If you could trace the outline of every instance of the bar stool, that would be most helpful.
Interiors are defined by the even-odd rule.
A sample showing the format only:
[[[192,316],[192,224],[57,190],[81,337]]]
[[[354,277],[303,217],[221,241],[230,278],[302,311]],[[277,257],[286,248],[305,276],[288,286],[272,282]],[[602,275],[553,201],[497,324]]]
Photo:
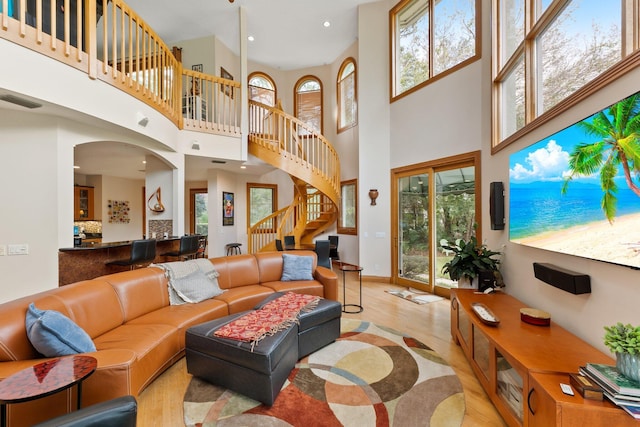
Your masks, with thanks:
[[[156,239],[144,239],[140,240],[134,240],[131,244],[131,253],[129,259],[113,260],[115,261],[106,262],[107,265],[129,266],[131,271],[132,270],[139,266],[153,262],[156,256]]]
[[[242,253],[241,250],[240,246],[243,245],[240,243],[230,243],[225,245],[226,251],[227,256],[232,255],[238,255]]]
[[[182,236],[180,239],[180,245],[178,251],[170,251],[161,255],[180,258],[184,260],[193,259],[196,255],[198,250],[199,244],[199,235],[191,235],[189,236]]]

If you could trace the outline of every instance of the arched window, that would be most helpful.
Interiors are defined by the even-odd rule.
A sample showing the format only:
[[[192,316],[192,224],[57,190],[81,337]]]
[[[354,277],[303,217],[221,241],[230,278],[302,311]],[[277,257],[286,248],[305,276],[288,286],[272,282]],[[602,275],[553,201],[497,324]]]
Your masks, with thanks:
[[[308,75],[299,79],[295,86],[294,99],[294,104],[295,116],[302,121],[313,128],[317,132],[322,133],[323,129],[322,109],[322,86],[319,79],[313,76]]]
[[[248,84],[249,99],[258,102],[274,107],[276,105],[277,95],[275,83],[273,81],[268,75],[260,72],[254,72],[249,75]]]
[[[354,58],[347,58],[342,64],[338,73],[337,86],[338,120],[338,133],[357,125],[357,97],[356,66]]]

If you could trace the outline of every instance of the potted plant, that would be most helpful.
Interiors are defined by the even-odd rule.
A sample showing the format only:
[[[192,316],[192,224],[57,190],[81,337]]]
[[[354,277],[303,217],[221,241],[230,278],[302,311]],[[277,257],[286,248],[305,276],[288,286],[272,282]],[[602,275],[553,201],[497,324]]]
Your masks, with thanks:
[[[442,272],[449,275],[452,280],[458,281],[458,287],[477,288],[477,284],[473,286],[474,279],[478,277],[481,271],[488,271],[495,275],[498,270],[499,260],[493,257],[501,253],[490,250],[484,244],[479,245],[475,236],[473,236],[467,241],[460,241],[455,245],[442,245],[443,249],[453,252],[453,258],[443,265]]]
[[[640,382],[640,326],[633,326],[630,324],[623,325],[620,321],[616,324],[611,326],[605,326],[604,344],[616,355],[616,367],[621,374],[630,379]]]

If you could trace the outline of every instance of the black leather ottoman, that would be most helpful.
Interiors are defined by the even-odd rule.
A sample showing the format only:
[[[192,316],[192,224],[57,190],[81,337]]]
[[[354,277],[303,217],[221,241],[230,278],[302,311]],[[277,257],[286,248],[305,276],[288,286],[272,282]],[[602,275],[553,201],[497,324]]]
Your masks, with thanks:
[[[342,305],[337,301],[322,298],[314,309],[308,312],[303,312],[299,314],[298,337],[298,359],[302,358],[335,341],[340,335],[340,322],[342,311]],[[265,299],[254,308],[257,309],[282,295],[282,292],[276,292]]]
[[[213,384],[219,385],[271,406],[298,359],[298,331],[295,325],[285,330],[264,338],[251,350],[251,343],[213,336],[213,332],[223,325],[246,313],[242,312],[191,327],[186,332],[186,359],[188,372]]]

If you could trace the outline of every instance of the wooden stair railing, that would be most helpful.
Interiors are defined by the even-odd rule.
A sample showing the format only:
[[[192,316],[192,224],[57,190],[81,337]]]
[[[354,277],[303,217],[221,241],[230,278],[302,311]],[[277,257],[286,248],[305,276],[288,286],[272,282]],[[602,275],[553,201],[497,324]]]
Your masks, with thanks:
[[[248,229],[249,252],[274,249],[273,240],[288,235],[294,235],[301,245],[312,247],[314,237],[330,227],[337,219],[340,194],[340,175],[339,160],[336,151],[326,138],[298,119],[287,114],[280,108],[268,106],[249,100],[249,153],[286,172],[290,175],[294,183],[295,193],[292,205],[273,214]]]

